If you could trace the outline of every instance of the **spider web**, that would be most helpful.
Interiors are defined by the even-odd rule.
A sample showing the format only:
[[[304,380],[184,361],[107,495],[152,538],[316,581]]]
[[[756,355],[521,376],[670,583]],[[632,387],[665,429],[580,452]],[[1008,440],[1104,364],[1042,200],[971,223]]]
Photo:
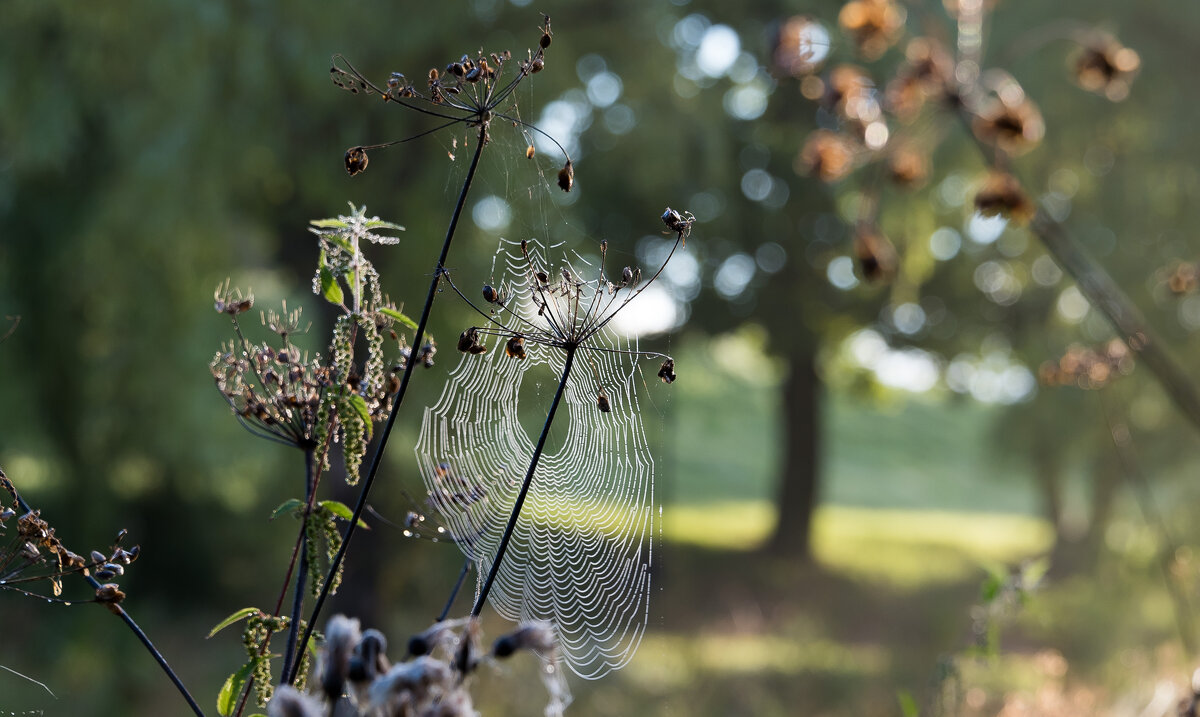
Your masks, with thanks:
[[[547,620],[556,624],[560,650],[566,664],[581,677],[593,680],[628,663],[641,641],[647,621],[654,520],[653,461],[644,432],[635,388],[636,354],[636,344],[604,328],[585,344],[600,351],[579,348],[555,422],[488,600],[500,615],[514,621]],[[563,348],[527,341],[525,361],[506,356],[504,338],[487,337],[492,349],[480,355],[465,355],[451,375],[437,404],[426,409],[415,453],[432,505],[482,577],[488,573],[533,453],[537,436],[521,424],[518,401],[533,386],[557,385],[566,357]],[[529,263],[517,242],[503,240],[496,256],[513,313],[537,323],[537,308],[531,300]],[[548,266],[543,248],[531,240],[527,246],[535,265]],[[596,404],[600,390],[609,398],[611,412],[601,412]],[[576,254],[571,271],[588,262]],[[529,417],[540,429],[545,413]],[[598,275],[599,268],[587,265],[586,270]]]

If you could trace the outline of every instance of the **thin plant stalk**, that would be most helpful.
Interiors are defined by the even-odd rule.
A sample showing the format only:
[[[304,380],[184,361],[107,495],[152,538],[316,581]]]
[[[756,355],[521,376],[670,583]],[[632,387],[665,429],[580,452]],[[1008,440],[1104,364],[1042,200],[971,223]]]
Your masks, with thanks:
[[[286,643],[283,663],[282,675],[289,674],[293,659],[299,664],[300,658],[295,650],[308,576],[308,542],[306,538],[315,489],[317,468],[315,457],[315,448],[310,447],[305,452],[306,486],[305,507],[302,513],[299,558],[294,586],[293,603]]]
[[[566,349],[566,358],[558,387],[533,454],[520,491],[514,503],[509,519],[487,576],[472,610],[471,617],[478,617],[486,601],[498,572],[535,473],[557,409],[561,401],[574,361],[576,346],[570,344]]]
[[[204,713],[166,659],[132,617],[119,603],[108,603],[107,606],[113,614],[120,618],[134,634],[159,665],[195,714],[200,717],[204,717]],[[80,574],[94,590],[99,590],[102,586],[95,578],[85,572]],[[22,510],[27,513],[32,512],[32,507],[17,493],[14,497]],[[0,469],[0,478],[5,475]]]
[[[443,609],[435,622],[441,622],[446,620],[459,593],[473,561],[471,557],[467,557],[452,589],[451,593]]]
[[[374,453],[367,475],[363,480],[353,514],[349,521],[339,549],[331,562],[297,650],[301,653],[307,645],[328,595],[333,579],[341,565],[365,506],[382,460],[385,449],[416,364],[433,304],[445,269],[445,262],[474,177],[485,142],[487,129],[486,124],[482,124],[476,137],[476,147],[451,218],[413,339],[411,353],[406,365],[394,402]],[[295,663],[288,672],[285,682],[291,685],[295,680],[298,667]]]

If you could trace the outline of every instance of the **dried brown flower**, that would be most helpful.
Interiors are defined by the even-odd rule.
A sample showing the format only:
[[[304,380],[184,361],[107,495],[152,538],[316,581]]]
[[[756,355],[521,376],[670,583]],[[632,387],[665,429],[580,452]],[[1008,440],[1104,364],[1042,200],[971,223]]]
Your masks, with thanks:
[[[1137,52],[1125,46],[1110,36],[1101,36],[1084,46],[1073,59],[1072,66],[1074,81],[1083,89],[1102,95],[1114,102],[1125,100],[1129,93],[1131,84],[1140,67],[1140,58]]]
[[[986,178],[975,196],[974,203],[977,210],[985,216],[1004,216],[1015,222],[1023,224],[1031,220],[1036,212],[1036,207],[1025,193],[1016,177],[1006,172],[993,171]]]
[[[854,253],[860,270],[864,278],[871,282],[885,282],[894,277],[898,266],[898,257],[895,249],[890,240],[873,226],[861,223],[856,230],[853,242]]]
[[[1057,361],[1047,361],[1039,367],[1039,379],[1045,386],[1074,386],[1087,390],[1102,388],[1119,378],[1130,374],[1134,368],[1134,354],[1121,339],[1113,339],[1096,347],[1087,347],[1076,344],[1071,345]]]
[[[1023,92],[1014,84],[1010,99],[994,98],[978,113],[972,125],[975,134],[981,141],[994,146],[1011,156],[1016,156],[1026,153],[1037,145],[1044,136],[1045,128],[1041,114],[1034,103],[1025,97]]]
[[[842,7],[838,18],[839,24],[855,44],[860,54],[869,61],[879,58],[898,38],[905,22],[906,13],[904,8],[889,0],[851,0]]]
[[[801,174],[812,174],[824,182],[835,182],[845,177],[854,169],[855,157],[855,150],[850,141],[843,136],[827,130],[818,130],[810,134],[798,156],[795,165],[796,171]]]
[[[887,166],[890,179],[902,187],[912,189],[923,185],[929,176],[929,161],[926,153],[909,144],[902,144],[892,149],[888,155]]]
[[[803,77],[817,70],[828,51],[829,36],[823,25],[809,16],[798,15],[789,18],[782,23],[776,36],[773,53],[774,66],[783,73],[796,77]]]

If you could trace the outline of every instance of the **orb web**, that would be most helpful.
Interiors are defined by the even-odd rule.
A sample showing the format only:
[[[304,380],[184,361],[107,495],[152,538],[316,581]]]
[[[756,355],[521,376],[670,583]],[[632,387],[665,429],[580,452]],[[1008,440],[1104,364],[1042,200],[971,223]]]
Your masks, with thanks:
[[[603,328],[578,349],[555,421],[488,600],[500,615],[513,621],[548,620],[556,625],[562,659],[581,678],[595,679],[628,663],[640,642],[647,622],[654,514],[654,465],[642,424],[637,394],[637,344]],[[567,353],[560,347],[527,341],[525,361],[506,356],[504,338],[488,337],[493,347],[479,355],[463,355],[436,404],[426,409],[415,453],[432,505],[482,577],[488,573],[528,467],[545,414],[543,403],[529,409],[532,432],[522,423],[519,402],[533,390],[554,389],[562,373]],[[515,243],[503,240],[497,256],[512,313],[536,323],[538,310],[529,297],[530,265]],[[577,276],[600,271],[576,255],[570,265]],[[603,282],[596,281],[594,292],[583,300],[606,301]],[[530,241],[529,251],[544,267],[545,250]],[[596,402],[601,391],[608,399],[612,410],[601,413]]]

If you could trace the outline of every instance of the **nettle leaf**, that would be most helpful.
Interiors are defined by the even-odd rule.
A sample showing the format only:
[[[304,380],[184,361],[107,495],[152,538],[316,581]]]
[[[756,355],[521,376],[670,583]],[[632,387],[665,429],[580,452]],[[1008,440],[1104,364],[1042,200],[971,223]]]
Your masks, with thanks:
[[[319,503],[321,508],[348,522],[353,518],[353,511],[345,504],[339,501],[333,500],[326,500]],[[369,529],[369,526],[360,518],[357,523],[359,527]]]
[[[259,612],[258,608],[252,607],[247,607],[234,612],[214,627],[206,637],[210,638],[225,628],[250,616]]]
[[[406,231],[406,227],[394,223],[378,219],[367,220],[366,227],[368,229],[378,229],[382,228],[397,231]]]
[[[223,717],[228,717],[232,712],[235,706],[237,698],[254,667],[255,661],[251,660],[227,678],[218,695],[217,702],[218,713]]]
[[[367,433],[367,440],[370,440],[373,430],[373,425],[369,409],[364,398],[360,395],[356,394],[352,394],[346,398],[345,403],[354,409],[361,419],[365,426]]]
[[[324,298],[332,304],[340,306],[343,302],[343,293],[333,273],[325,261],[325,255],[323,250],[320,257],[319,276],[321,293]]]
[[[276,508],[275,508],[270,517],[272,521],[285,514],[299,509],[304,505],[303,501],[297,498],[292,498],[282,503]]]
[[[333,218],[326,218],[328,219],[311,220],[310,224],[319,228],[331,228],[344,229],[349,228],[349,224],[339,219]]]
[[[388,307],[383,307],[378,310],[383,314],[409,328],[414,330],[418,327],[416,322],[398,310]]]

